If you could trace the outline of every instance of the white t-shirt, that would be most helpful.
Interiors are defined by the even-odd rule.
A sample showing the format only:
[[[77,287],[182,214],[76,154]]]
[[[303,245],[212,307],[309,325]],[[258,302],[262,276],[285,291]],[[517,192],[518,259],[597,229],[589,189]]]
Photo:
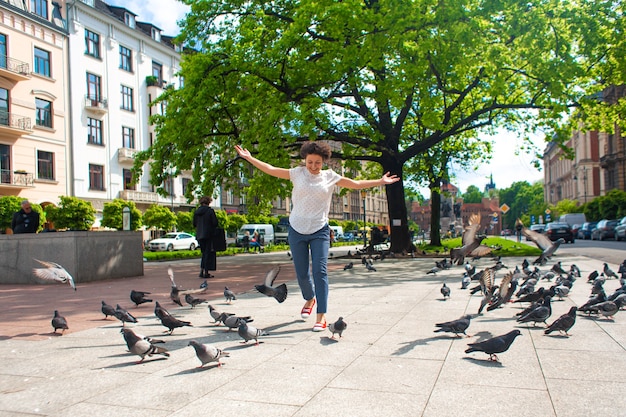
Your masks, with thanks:
[[[290,179],[293,184],[292,200],[293,208],[289,218],[291,227],[300,234],[311,234],[319,230],[328,223],[328,215],[330,208],[334,186],[343,177],[330,169],[322,170],[318,175],[311,174],[304,165],[289,169],[290,175]]]

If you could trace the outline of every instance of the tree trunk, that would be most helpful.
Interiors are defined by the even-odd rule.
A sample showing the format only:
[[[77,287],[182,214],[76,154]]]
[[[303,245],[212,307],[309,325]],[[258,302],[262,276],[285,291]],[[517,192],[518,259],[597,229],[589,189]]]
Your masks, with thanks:
[[[390,222],[390,234],[391,246],[390,250],[395,253],[410,252],[412,248],[408,226],[408,214],[405,202],[405,197],[403,183],[402,179],[394,184],[386,186],[387,199]],[[390,158],[387,158],[382,165],[384,172],[389,172],[402,178],[402,167],[401,163]]]
[[[439,191],[441,183],[439,179],[435,182],[430,184],[431,198],[431,222],[430,226],[431,230],[430,235],[431,241],[431,245],[436,246],[441,246],[440,226],[441,216],[441,195]]]

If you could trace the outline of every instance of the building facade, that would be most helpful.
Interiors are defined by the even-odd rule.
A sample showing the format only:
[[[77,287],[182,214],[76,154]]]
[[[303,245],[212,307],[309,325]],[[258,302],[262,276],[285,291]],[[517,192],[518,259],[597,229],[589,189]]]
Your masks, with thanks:
[[[71,159],[69,137],[69,104],[66,99],[68,89],[67,62],[67,38],[66,21],[63,15],[63,4],[44,0],[33,0],[29,2],[0,0],[0,196],[12,195],[22,197],[44,206],[58,203],[60,195],[70,195]]]

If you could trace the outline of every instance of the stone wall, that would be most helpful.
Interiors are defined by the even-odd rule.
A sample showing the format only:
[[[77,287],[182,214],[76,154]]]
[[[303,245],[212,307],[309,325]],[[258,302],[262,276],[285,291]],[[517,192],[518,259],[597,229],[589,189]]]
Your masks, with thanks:
[[[143,260],[142,233],[129,231],[109,232],[83,232],[75,231],[32,234],[0,235],[0,284],[35,284],[46,283],[33,275],[33,268],[42,267],[35,259],[54,262],[64,267],[73,277],[77,284],[86,282],[116,278],[143,276]]]

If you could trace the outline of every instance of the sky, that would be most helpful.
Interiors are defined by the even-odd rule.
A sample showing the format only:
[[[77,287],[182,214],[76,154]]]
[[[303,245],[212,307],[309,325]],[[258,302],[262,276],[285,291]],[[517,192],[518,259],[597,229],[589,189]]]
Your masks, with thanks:
[[[522,151],[516,152],[520,147],[521,141],[514,133],[501,133],[492,137],[485,136],[480,139],[490,139],[494,140],[493,156],[490,162],[481,166],[476,171],[466,172],[451,167],[456,179],[451,182],[459,188],[461,192],[465,192],[470,185],[476,185],[481,191],[488,182],[491,174],[497,189],[509,188],[512,183],[525,180],[532,184],[537,181],[543,179],[543,172],[533,167],[531,163],[533,156]],[[116,6],[124,7],[137,15],[137,20],[154,24],[161,29],[165,35],[174,36],[179,33],[177,22],[183,19],[189,7],[176,0],[104,0],[110,4]],[[532,140],[541,152],[546,147],[542,137],[538,136]],[[426,189],[421,190],[424,197],[429,198]]]

